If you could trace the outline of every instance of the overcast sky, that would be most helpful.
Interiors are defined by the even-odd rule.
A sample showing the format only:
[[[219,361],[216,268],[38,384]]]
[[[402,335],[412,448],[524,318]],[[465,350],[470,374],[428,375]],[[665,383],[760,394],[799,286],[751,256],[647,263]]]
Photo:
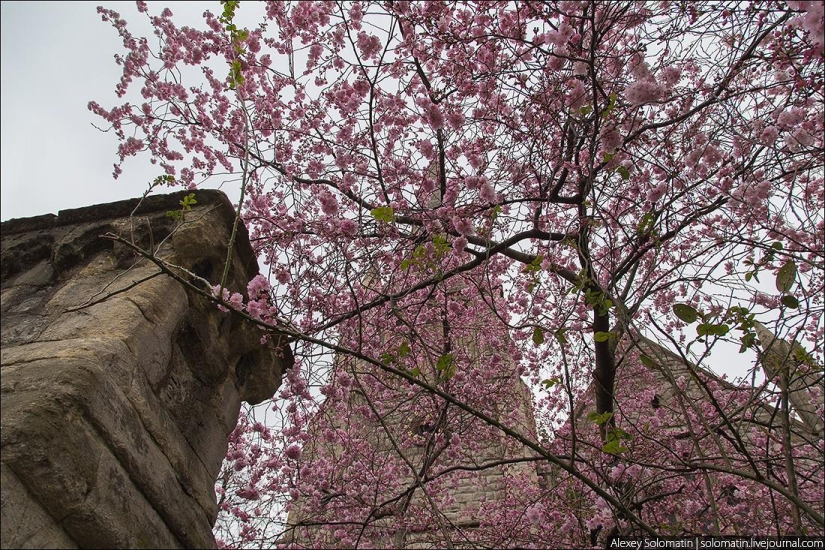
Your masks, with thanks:
[[[111,25],[102,21],[95,8],[100,5],[117,10],[127,21],[133,33],[142,36],[152,35],[144,14],[138,14],[134,2],[99,1],[95,2],[2,2],[2,80],[2,146],[0,220],[31,216],[71,208],[140,196],[160,171],[141,156],[126,161],[123,175],[116,181],[111,178],[118,142],[113,134],[102,133],[91,126],[105,122],[88,111],[87,104],[92,99],[109,109],[118,102],[113,89],[122,74],[112,56],[123,51],[122,42]],[[221,12],[219,1],[150,3],[150,13],[157,14],[164,5],[172,9],[177,23],[198,24],[204,11]]]

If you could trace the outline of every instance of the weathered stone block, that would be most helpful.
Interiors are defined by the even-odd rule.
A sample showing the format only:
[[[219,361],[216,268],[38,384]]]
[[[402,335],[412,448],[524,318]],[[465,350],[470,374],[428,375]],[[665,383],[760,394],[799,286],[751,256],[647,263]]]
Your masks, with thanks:
[[[280,344],[260,345],[261,331],[233,313],[220,312],[210,301],[158,272],[158,268],[122,245],[100,238],[101,233],[120,234],[168,261],[190,269],[214,283],[223,271],[234,212],[225,196],[215,191],[198,191],[198,203],[179,226],[164,213],[178,208],[182,193],[147,198],[138,206],[137,199],[3,223],[0,307],[2,311],[2,345],[0,349],[2,429],[2,547],[215,547],[211,529],[218,513],[213,484],[226,449],[226,436],[234,427],[242,398],[255,403],[272,395],[280,384],[282,371],[293,363],[289,348]],[[241,292],[258,270],[254,254],[242,228],[233,255],[228,287]]]
[[[0,520],[0,535],[4,547],[15,548],[77,548],[76,544],[59,525],[36,501],[11,470],[4,465],[0,465],[0,484],[2,488],[0,495],[0,509],[2,513]]]

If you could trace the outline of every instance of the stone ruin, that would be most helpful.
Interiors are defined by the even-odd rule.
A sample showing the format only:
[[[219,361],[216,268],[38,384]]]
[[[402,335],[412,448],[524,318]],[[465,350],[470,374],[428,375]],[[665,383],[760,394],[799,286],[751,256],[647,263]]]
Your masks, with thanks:
[[[0,524],[0,545],[4,548],[73,547],[215,548],[212,530],[218,511],[214,486],[242,400],[255,404],[272,396],[294,359],[284,339],[261,347],[261,330],[234,314],[220,312],[207,298],[182,286],[125,245],[100,236],[106,234],[118,235],[214,283],[221,278],[235,213],[227,197],[218,191],[197,191],[197,204],[179,220],[166,214],[180,209],[185,192],[87,207],[31,218],[10,220],[2,224],[2,350],[0,354],[2,373],[2,520]],[[255,256],[242,225],[234,250],[226,287],[239,292],[259,272]]]

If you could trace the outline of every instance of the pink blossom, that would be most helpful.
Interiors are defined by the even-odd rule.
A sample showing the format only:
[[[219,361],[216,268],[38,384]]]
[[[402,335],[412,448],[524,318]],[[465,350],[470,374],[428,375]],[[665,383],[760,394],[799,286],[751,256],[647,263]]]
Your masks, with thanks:
[[[818,49],[820,53],[825,45],[825,4],[816,0],[811,1],[789,1],[788,4],[791,8],[804,12],[790,21],[790,25],[799,27],[808,33],[812,44]]]
[[[285,455],[292,460],[296,460],[300,459],[302,452],[301,447],[295,444],[292,444],[285,449]]]
[[[216,285],[212,287],[212,295],[219,298],[225,302],[229,301],[230,293],[227,288],[222,288],[221,285]],[[222,305],[218,305],[218,309],[224,312],[228,312],[228,309]]]
[[[352,6],[349,12],[349,24],[357,30],[361,28],[361,24],[364,15],[363,10],[363,5],[359,2],[355,2]]]
[[[228,301],[233,309],[240,311],[243,306],[243,296],[239,293],[236,292],[231,294]]]
[[[666,194],[668,187],[667,182],[663,182],[658,185],[650,190],[647,195],[647,200],[651,202],[656,202],[662,198]]]
[[[530,523],[534,525],[538,525],[542,523],[542,511],[540,505],[535,504],[527,508],[525,512],[525,517]]]
[[[248,295],[256,297],[263,293],[268,291],[270,287],[268,279],[263,274],[258,274],[248,283],[247,287]]]
[[[457,110],[453,110],[448,113],[447,117],[447,121],[451,129],[458,131],[463,127],[465,120],[464,114]]]
[[[445,123],[443,115],[437,104],[430,104],[427,108],[425,112],[425,119],[432,128],[436,130],[443,128]]]
[[[456,231],[462,235],[471,235],[474,231],[473,225],[471,221],[463,218],[454,217],[452,221],[454,227]]]
[[[805,120],[805,111],[802,109],[793,107],[782,111],[779,115],[776,120],[779,125],[785,128],[789,128],[797,125],[801,123]]]
[[[685,166],[689,168],[695,168],[698,164],[702,157],[705,152],[700,148],[696,148],[685,156],[684,161]]]
[[[260,500],[260,493],[258,489],[252,486],[249,486],[236,492],[238,496],[247,500]]]
[[[775,126],[769,126],[763,130],[759,137],[760,142],[767,145],[771,145],[775,143],[778,138],[779,134],[779,129]]]
[[[424,156],[425,158],[429,159],[433,159],[435,156],[435,150],[432,143],[428,140],[420,140],[418,143],[418,148]]]
[[[672,66],[668,66],[663,68],[660,74],[660,80],[668,87],[672,87],[678,82],[681,77],[681,71],[679,68]]]
[[[650,71],[648,63],[644,59],[642,52],[635,52],[629,61],[630,75],[639,81],[646,80],[652,80],[652,75]]]
[[[348,219],[341,219],[339,222],[339,227],[341,232],[346,235],[351,237],[356,235],[358,228],[358,224],[354,220]]]
[[[573,109],[577,109],[583,106],[587,101],[587,92],[583,82],[578,79],[571,79],[567,81],[568,91],[566,95],[566,103]]]
[[[796,150],[801,147],[812,147],[815,143],[815,137],[804,127],[795,128],[788,136],[785,136],[785,140],[789,145],[792,150]]]
[[[492,185],[488,181],[484,181],[479,190],[479,196],[482,201],[488,202],[492,202],[496,199],[496,195]]]
[[[364,31],[358,32],[357,45],[364,59],[369,60],[377,57],[381,49],[381,41],[377,36],[369,35]]]
[[[259,300],[250,300],[247,306],[247,311],[252,318],[258,319],[262,319],[268,310],[268,305],[265,299]]]
[[[764,180],[754,186],[752,190],[752,198],[759,202],[763,202],[769,198],[772,193],[772,185],[770,181]]]
[[[634,82],[625,89],[625,96],[630,103],[634,105],[642,105],[646,103],[651,103],[660,100],[663,94],[663,89],[658,83],[646,80]]]
[[[481,178],[474,176],[466,176],[464,181],[467,188],[471,190],[477,189],[481,186],[483,182]]]
[[[339,208],[338,200],[332,193],[325,189],[324,189],[319,192],[317,196],[322,208],[323,213],[329,216],[334,216],[338,214]]]
[[[289,273],[285,268],[276,269],[275,276],[277,281],[281,284],[287,284],[291,278]]]
[[[323,46],[318,43],[314,43],[310,48],[309,52],[309,56],[308,63],[312,65],[316,64],[320,57],[323,52]]]
[[[310,178],[319,178],[324,171],[325,167],[323,163],[316,159],[311,159],[307,166],[307,173]]]
[[[602,149],[608,153],[614,153],[622,144],[623,139],[620,133],[615,129],[610,129],[602,132],[601,141]]]

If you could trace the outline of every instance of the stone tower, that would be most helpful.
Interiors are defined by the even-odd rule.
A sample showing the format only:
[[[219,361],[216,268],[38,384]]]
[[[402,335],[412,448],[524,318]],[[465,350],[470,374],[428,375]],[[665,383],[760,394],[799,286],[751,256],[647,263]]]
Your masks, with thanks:
[[[12,220],[2,224],[2,513],[0,543],[4,548],[47,547],[160,548],[216,546],[211,530],[218,513],[214,485],[227,446],[226,435],[234,428],[242,399],[254,404],[271,396],[280,384],[282,371],[292,365],[292,354],[286,345],[260,346],[261,332],[232,313],[222,313],[202,295],[186,289],[126,247],[100,235],[118,235],[210,281],[218,282],[225,260],[235,211],[220,191],[196,191],[197,204],[179,221],[165,214],[180,209],[185,192],[88,207],[32,218]],[[234,251],[227,287],[241,292],[259,268],[243,227]]]

